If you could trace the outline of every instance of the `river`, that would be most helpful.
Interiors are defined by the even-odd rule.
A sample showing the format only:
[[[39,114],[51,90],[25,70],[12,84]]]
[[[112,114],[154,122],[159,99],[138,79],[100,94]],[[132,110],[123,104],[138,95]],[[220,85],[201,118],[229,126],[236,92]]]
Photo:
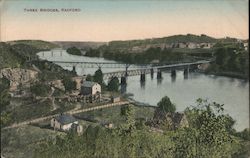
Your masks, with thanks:
[[[157,102],[163,97],[167,95],[176,106],[177,111],[184,111],[186,107],[192,105],[196,105],[195,102],[198,98],[208,99],[208,101],[214,101],[221,104],[224,104],[224,112],[230,115],[234,119],[236,120],[235,128],[238,132],[249,127],[249,82],[244,80],[218,76],[201,74],[202,73],[190,73],[187,79],[184,78],[183,71],[177,71],[177,75],[175,79],[172,78],[169,72],[163,72],[162,75],[163,79],[160,81],[156,79],[156,74],[154,74],[154,79],[151,78],[150,74],[146,75],[146,80],[145,84],[141,84],[140,80],[140,76],[134,76],[128,77],[126,91],[128,93],[133,93],[133,99],[139,102],[156,106]],[[53,60],[72,61],[101,62],[116,62],[102,58],[96,58],[81,56],[76,56],[67,54],[65,50],[53,50],[53,57],[51,51],[47,51],[38,53],[39,57],[42,59],[46,59],[49,61]],[[84,68],[79,64],[76,69],[78,75],[89,74],[93,74],[98,68]],[[118,68],[102,68],[102,72],[109,72],[121,70],[126,69]],[[64,69],[72,70],[72,66],[65,64],[60,64]]]

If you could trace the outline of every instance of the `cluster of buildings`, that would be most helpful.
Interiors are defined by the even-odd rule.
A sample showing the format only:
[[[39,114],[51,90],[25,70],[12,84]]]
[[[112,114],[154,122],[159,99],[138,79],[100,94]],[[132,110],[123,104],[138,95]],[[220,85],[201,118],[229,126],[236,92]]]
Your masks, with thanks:
[[[173,48],[182,48],[195,49],[200,48],[204,49],[208,49],[212,48],[215,44],[216,43],[202,43],[186,42],[181,42],[177,43],[169,43],[153,44],[138,46],[136,46],[132,47],[130,51],[133,52],[142,52],[148,50],[150,48],[161,48],[161,50]]]

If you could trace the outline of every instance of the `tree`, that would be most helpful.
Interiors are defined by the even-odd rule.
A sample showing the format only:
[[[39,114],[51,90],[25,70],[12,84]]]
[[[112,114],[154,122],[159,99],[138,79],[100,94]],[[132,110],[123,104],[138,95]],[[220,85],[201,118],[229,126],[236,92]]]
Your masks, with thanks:
[[[118,91],[119,87],[119,79],[116,77],[112,77],[108,84],[108,90],[111,91]]]
[[[133,106],[134,105],[124,105],[126,106],[122,106],[121,109],[121,117],[122,115],[125,119],[125,123],[121,125],[120,130],[121,128],[121,133],[123,134],[127,134],[130,133],[131,135],[135,128],[135,117],[134,119],[135,112]]]
[[[170,100],[168,96],[166,96],[162,98],[160,102],[159,101],[157,105],[159,109],[167,113],[167,112],[174,113],[176,111],[176,107],[175,106]]]
[[[226,63],[227,57],[228,57],[226,48],[222,47],[223,48],[219,48],[216,50],[215,57],[216,55],[215,63],[221,66],[224,66]]]
[[[86,78],[86,81],[93,81],[93,75],[92,77],[89,73]]]
[[[185,137],[195,138],[195,142],[193,142],[196,150],[193,157],[229,157],[236,151],[232,148],[237,144],[235,139],[230,135],[229,131],[232,125],[232,121],[228,117],[228,116],[223,114],[224,109],[223,106],[215,102],[210,103],[206,100],[200,99],[200,97],[197,101],[197,105],[186,109],[186,113],[188,118],[189,124],[189,129],[192,129],[192,133],[189,134]]]
[[[63,84],[65,88],[65,90],[71,92],[71,91],[76,89],[76,82],[72,80],[72,79],[68,77],[64,77],[62,83],[63,81]]]
[[[82,55],[80,50],[78,48],[74,47],[71,47],[66,50],[69,54],[76,55]]]
[[[99,68],[95,73],[93,77],[94,81],[95,82],[99,83],[101,86],[103,83],[103,74],[101,69]]]

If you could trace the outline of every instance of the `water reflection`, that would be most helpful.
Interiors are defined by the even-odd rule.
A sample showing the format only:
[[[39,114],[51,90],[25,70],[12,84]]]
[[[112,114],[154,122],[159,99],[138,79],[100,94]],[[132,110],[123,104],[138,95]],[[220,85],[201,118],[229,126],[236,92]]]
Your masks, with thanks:
[[[176,80],[176,76],[171,76],[171,82],[175,82]]]
[[[184,76],[184,80],[188,79],[189,75],[187,74],[182,75]]]
[[[151,80],[155,79],[154,78],[154,74],[152,72],[151,76]]]
[[[145,81],[140,81],[140,83],[141,89],[145,89]]]
[[[121,93],[123,94],[127,92],[127,85],[125,84],[121,84]]]
[[[161,85],[162,81],[162,79],[157,79],[157,85]]]

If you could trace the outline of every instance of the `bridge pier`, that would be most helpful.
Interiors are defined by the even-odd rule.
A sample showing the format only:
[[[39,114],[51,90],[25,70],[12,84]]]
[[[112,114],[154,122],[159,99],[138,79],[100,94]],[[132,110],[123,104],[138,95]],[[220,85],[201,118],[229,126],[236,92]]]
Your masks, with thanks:
[[[176,70],[171,70],[171,77],[176,77]]]
[[[145,82],[145,73],[142,73],[140,79],[141,82]]]
[[[128,79],[124,76],[122,76],[121,79],[121,85],[126,85],[127,84],[126,80]]]
[[[53,51],[51,51],[51,55],[53,58],[54,54]]]
[[[159,69],[157,72],[157,79],[162,79],[162,73]]]
[[[121,85],[121,92],[122,94],[126,93],[127,89],[127,85]]]
[[[130,65],[128,64],[127,63],[125,69],[126,67],[125,76],[126,78],[128,75],[128,69]]]
[[[154,71],[153,68],[150,69],[151,77],[152,79],[154,75]]]
[[[74,65],[72,69],[73,72],[76,72],[76,66]]]
[[[62,58],[62,51],[60,51],[60,55]]]
[[[189,68],[184,69],[184,73],[183,71],[184,75],[184,79],[187,79],[189,74]]]

